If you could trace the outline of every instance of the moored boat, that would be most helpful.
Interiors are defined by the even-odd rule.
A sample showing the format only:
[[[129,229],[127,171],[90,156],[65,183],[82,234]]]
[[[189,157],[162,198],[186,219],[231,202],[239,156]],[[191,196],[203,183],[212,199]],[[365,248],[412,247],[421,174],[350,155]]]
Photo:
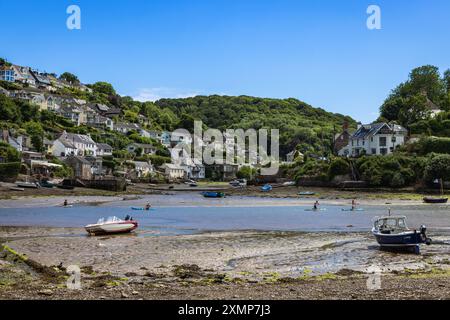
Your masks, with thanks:
[[[208,191],[210,192],[203,192],[202,195],[206,198],[221,198],[225,197],[225,194],[222,192],[214,192]]]
[[[432,204],[439,204],[446,203],[448,202],[448,198],[444,198],[428,197],[424,197],[423,200],[425,203]]]
[[[431,244],[431,239],[426,236],[426,228],[423,224],[418,231],[409,229],[406,224],[406,216],[387,216],[385,217],[376,217],[374,223],[372,230],[372,232],[378,243],[381,247],[396,248],[415,248],[417,254],[419,251],[419,245],[424,243],[428,245]]]
[[[39,188],[39,185],[35,183],[29,182],[16,182],[17,187],[22,188],[32,189],[36,189]]]
[[[94,235],[117,234],[124,233],[128,233],[134,230],[138,227],[138,222],[131,219],[127,219],[123,220],[116,217],[110,217],[107,219],[102,218],[98,220],[97,224],[91,224],[86,226],[85,229],[89,234]]]
[[[268,184],[264,185],[262,188],[261,186],[261,191],[264,192],[269,192],[273,190],[273,189],[272,185]]]

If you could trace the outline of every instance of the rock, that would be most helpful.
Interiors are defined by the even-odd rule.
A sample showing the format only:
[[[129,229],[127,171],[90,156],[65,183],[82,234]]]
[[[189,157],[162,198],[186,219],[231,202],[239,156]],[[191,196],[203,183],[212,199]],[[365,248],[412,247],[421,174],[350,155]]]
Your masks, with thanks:
[[[45,289],[38,292],[39,295],[51,296],[53,295],[53,291],[49,289]]]
[[[140,293],[137,291],[133,291],[132,293],[133,295],[137,295]]]
[[[129,296],[129,295],[123,292],[121,293],[121,297],[125,299],[130,297]]]

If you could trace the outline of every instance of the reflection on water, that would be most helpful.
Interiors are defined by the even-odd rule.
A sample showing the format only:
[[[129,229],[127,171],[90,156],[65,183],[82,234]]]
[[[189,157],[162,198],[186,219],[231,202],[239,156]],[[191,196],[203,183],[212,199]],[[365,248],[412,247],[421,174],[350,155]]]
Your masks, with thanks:
[[[70,208],[53,207],[49,208],[28,208],[0,209],[0,225],[7,226],[38,226],[61,227],[82,227],[87,224],[95,222],[100,218],[114,215],[122,218],[129,214],[139,221],[141,231],[148,236],[159,235],[186,234],[207,230],[272,230],[295,231],[367,231],[371,229],[373,217],[387,214],[387,206],[370,206],[364,207],[364,211],[350,212],[342,210],[343,206],[326,206],[326,211],[315,212],[305,211],[307,207],[302,206],[262,207],[169,207],[157,208],[153,211],[135,211],[125,207],[101,207],[83,206]],[[391,206],[392,214],[407,216],[410,228],[417,228],[424,223],[430,230],[450,231],[450,211],[448,206]]]

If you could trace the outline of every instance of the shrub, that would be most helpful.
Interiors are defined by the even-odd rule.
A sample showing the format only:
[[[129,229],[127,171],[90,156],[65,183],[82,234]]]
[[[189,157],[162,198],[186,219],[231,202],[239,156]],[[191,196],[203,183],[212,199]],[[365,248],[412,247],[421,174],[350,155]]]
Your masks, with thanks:
[[[8,163],[0,163],[0,181],[14,182],[16,179],[20,171],[21,166],[21,162],[12,162]]]
[[[348,174],[350,169],[349,165],[347,161],[341,158],[335,158],[331,163],[328,171],[328,175],[332,180],[335,176]]]
[[[450,155],[444,154],[439,155],[434,155],[429,161],[425,168],[424,177],[427,183],[433,183],[435,179],[450,180]]]

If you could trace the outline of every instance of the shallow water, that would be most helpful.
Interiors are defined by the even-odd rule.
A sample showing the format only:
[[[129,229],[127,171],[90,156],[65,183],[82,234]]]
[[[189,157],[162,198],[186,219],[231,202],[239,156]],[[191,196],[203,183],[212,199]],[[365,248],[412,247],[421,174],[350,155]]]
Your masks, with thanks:
[[[209,230],[267,230],[316,232],[314,231],[336,231],[340,232],[357,231],[367,231],[371,229],[373,217],[387,214],[387,206],[371,206],[363,207],[364,211],[350,212],[342,211],[343,206],[322,206],[327,211],[305,211],[311,207],[303,206],[279,206],[207,207],[159,207],[152,211],[134,211],[123,202],[119,204],[110,204],[106,206],[75,206],[71,208],[52,207],[44,208],[0,208],[0,226],[35,226],[58,227],[82,227],[90,223],[94,223],[100,218],[114,215],[122,218],[129,214],[139,221],[140,230],[156,231],[156,234],[179,234],[194,233]],[[407,216],[409,228],[417,228],[424,223],[430,231],[450,232],[450,208],[446,206],[391,206],[392,214]]]

